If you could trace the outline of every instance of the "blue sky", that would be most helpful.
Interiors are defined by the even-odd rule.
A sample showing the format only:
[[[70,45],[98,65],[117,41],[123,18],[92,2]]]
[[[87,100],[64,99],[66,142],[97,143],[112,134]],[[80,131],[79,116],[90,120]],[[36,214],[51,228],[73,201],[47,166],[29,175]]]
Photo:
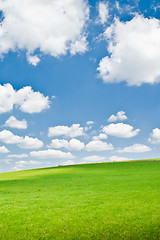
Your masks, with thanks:
[[[156,1],[87,1],[83,0],[71,1],[58,0],[49,1],[23,0],[4,1],[0,0],[1,19],[0,32],[0,53],[1,57],[0,68],[0,172],[33,168],[90,162],[113,161],[133,159],[158,158],[160,153],[159,149],[160,143],[160,123],[159,119],[160,105],[159,95],[160,89],[160,4]]]

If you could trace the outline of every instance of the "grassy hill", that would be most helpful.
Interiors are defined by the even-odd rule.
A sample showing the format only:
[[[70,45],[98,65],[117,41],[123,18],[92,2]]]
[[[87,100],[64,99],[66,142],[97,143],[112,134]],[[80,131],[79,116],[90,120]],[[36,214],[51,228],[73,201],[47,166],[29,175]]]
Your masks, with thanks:
[[[47,239],[60,240],[85,240],[89,239],[98,240],[112,239],[116,240],[125,239],[135,240],[140,239],[147,239],[149,240],[160,239],[160,161],[139,161],[135,162],[100,163],[59,167],[31,170],[7,173],[0,174],[0,240],[14,240],[18,239],[33,240]]]

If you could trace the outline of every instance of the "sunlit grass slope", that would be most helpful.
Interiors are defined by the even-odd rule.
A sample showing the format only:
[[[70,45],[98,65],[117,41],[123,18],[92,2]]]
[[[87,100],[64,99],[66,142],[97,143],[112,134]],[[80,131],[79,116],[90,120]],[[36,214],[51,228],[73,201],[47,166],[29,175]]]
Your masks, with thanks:
[[[93,239],[97,240],[114,239],[128,239],[132,240],[141,239],[150,239],[148,240],[160,239],[160,161],[143,161],[139,162],[125,162],[91,164],[40,169],[0,174],[0,240],[14,240],[18,239],[31,240],[50,239],[57,240],[82,240]]]

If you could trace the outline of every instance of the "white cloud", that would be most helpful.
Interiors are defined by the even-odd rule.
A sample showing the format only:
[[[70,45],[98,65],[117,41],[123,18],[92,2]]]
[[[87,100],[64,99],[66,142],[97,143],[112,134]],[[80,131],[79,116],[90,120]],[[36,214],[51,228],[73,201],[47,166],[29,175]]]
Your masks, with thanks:
[[[112,144],[111,143],[107,144],[108,143],[98,140],[93,140],[95,141],[90,141],[86,146],[86,150],[89,151],[101,151],[112,150],[113,148]]]
[[[92,129],[94,122],[92,121],[87,121],[86,124],[88,126],[84,127],[84,131],[86,132],[91,129]]]
[[[38,165],[42,163],[39,161],[35,161],[31,160],[29,161],[19,160],[21,161],[17,161],[15,167],[14,165],[13,170],[17,170],[16,171],[23,169],[24,166],[29,165]]]
[[[94,121],[87,121],[86,123],[87,125],[91,125],[94,124]]]
[[[114,2],[116,3],[116,7],[118,11],[121,11],[121,8],[118,1]]]
[[[0,97],[1,95],[0,100],[0,114],[3,113],[11,111],[13,109],[13,105],[15,102],[14,95],[15,97],[15,92],[11,84],[3,84],[5,85],[0,85]]]
[[[82,136],[84,134],[83,129],[83,127],[80,127],[80,124],[73,124],[73,125],[69,127],[67,126],[61,126],[49,127],[48,134],[49,137],[62,136],[73,137]]]
[[[27,50],[28,62],[36,66],[40,59],[34,53],[37,49],[41,52],[56,57],[67,54],[69,51],[72,55],[78,53],[84,53],[87,49],[87,43],[85,30],[87,22],[89,18],[89,8],[86,0],[68,0],[70,1],[62,0],[39,0],[41,1],[33,0],[4,0],[6,1],[0,0],[0,8],[3,12],[4,19],[1,23],[0,30],[0,52],[4,55],[10,51]]]
[[[110,156],[109,159],[111,161],[126,161],[131,160],[125,157],[114,156]]]
[[[38,92],[34,92],[30,86],[26,86],[16,92],[16,105],[19,105],[20,109],[22,112],[33,113],[38,113],[44,110],[49,108],[49,98],[44,96],[42,93]]]
[[[118,1],[115,2],[116,8],[118,11],[120,15],[128,13],[126,14],[129,14],[131,16],[135,15],[135,10],[137,6],[138,8],[139,0],[133,0],[135,1],[130,2],[132,1],[126,1],[126,3],[129,2],[127,3],[131,3],[131,6],[130,4],[126,4],[121,2],[121,3],[120,5]]]
[[[55,149],[63,148],[67,146],[68,147],[69,142],[67,140],[63,139],[54,139],[50,142],[52,143],[47,147],[52,148],[57,148]]]
[[[104,161],[106,158],[102,156],[92,155],[90,156],[84,157],[83,160],[89,162],[95,162]]]
[[[125,22],[121,22],[116,18],[115,22],[105,31],[104,36],[108,42],[108,49],[110,56],[106,56],[100,61],[98,69],[101,77],[106,83],[111,82],[119,82],[126,81],[129,86],[135,85],[139,86],[144,83],[148,83],[151,84],[155,83],[160,82],[160,20],[153,18],[145,18],[137,14],[131,21]]]
[[[156,128],[154,130],[153,128],[151,135],[150,133],[150,138],[147,140],[153,144],[160,144],[160,129]]]
[[[0,149],[0,153],[6,153],[10,152],[5,146],[1,146]]]
[[[111,115],[108,120],[110,122],[114,122],[119,120],[122,121],[127,119],[127,116],[126,116],[124,111],[120,111],[115,115]]]
[[[12,128],[22,129],[26,129],[27,127],[27,121],[23,119],[24,120],[19,121],[21,120],[17,120],[14,116],[12,116],[5,122],[5,126]]]
[[[53,158],[53,159],[57,158],[66,159],[71,159],[75,157],[69,152],[64,152],[59,150],[47,149],[49,150],[35,151],[30,152],[30,155],[33,157],[45,159],[46,157],[46,159],[49,158]]]
[[[108,5],[108,3],[100,2],[99,3],[98,9],[99,7],[98,11],[99,9],[99,20],[101,24],[107,23],[106,22],[109,16]]]
[[[4,130],[0,132],[0,141],[7,144],[16,144],[20,143],[23,139],[24,138],[17,135],[15,135],[11,132],[7,130]]]
[[[72,139],[69,141],[68,141],[64,139],[54,139],[50,142],[52,143],[48,146],[51,148],[64,148],[68,150],[79,151],[83,149],[84,149],[85,146],[84,143],[76,139]]]
[[[64,165],[70,165],[77,164],[73,162],[75,161],[69,160],[66,161],[61,164]]]
[[[75,55],[77,53],[85,53],[88,48],[88,43],[86,37],[87,36],[83,36],[80,40],[77,40],[73,43],[71,43],[70,50],[71,55]]]
[[[26,153],[22,154],[14,154],[6,156],[9,158],[27,158],[28,156],[28,154],[24,154]]]
[[[101,133],[97,136],[93,136],[93,140],[101,140],[109,138],[108,137],[106,134],[102,133]]]
[[[17,144],[20,148],[31,149],[37,149],[42,147],[43,146],[43,142],[36,138],[32,138],[27,136],[23,137],[22,136],[14,135],[11,131],[5,130],[4,130],[0,132],[0,141],[7,144]]]
[[[8,112],[12,110],[14,106],[19,107],[22,112],[33,113],[38,113],[50,107],[49,104],[50,104],[48,96],[46,98],[42,93],[38,92],[34,92],[30,86],[23,87],[23,88],[17,91],[13,89],[12,85],[8,83],[9,84],[0,85],[0,97],[1,95],[0,102],[0,114]]]
[[[141,144],[133,144],[132,146],[126,147],[122,149],[118,150],[117,151],[117,152],[122,153],[133,153],[131,152],[136,153],[140,153],[147,152],[153,150],[151,148],[145,145]]]
[[[37,55],[31,56],[32,55],[28,55],[27,58],[28,62],[34,66],[38,66],[36,65],[40,62],[40,58],[37,57]]]
[[[108,135],[115,136],[115,137],[130,138],[135,136],[139,134],[140,130],[140,129],[133,130],[133,126],[129,125],[130,124],[119,123],[115,124],[113,123],[109,125],[103,127],[103,131]]]
[[[38,139],[39,138],[34,138],[26,136],[25,136],[22,141],[18,144],[19,147],[25,149],[38,149],[42,147],[43,147],[43,142]]]

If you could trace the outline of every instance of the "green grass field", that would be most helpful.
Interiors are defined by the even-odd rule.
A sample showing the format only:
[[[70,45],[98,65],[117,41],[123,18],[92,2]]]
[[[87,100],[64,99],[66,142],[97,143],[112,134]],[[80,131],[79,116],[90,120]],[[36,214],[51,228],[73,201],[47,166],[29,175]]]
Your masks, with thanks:
[[[89,164],[49,168],[6,173],[0,174],[0,240],[13,240],[17,239],[34,240],[46,239],[61,240],[84,240],[91,239],[95,240],[116,239],[128,239],[132,240],[141,239],[150,239],[148,240],[160,239],[160,161],[138,161],[136,162],[127,162],[107,163]]]

